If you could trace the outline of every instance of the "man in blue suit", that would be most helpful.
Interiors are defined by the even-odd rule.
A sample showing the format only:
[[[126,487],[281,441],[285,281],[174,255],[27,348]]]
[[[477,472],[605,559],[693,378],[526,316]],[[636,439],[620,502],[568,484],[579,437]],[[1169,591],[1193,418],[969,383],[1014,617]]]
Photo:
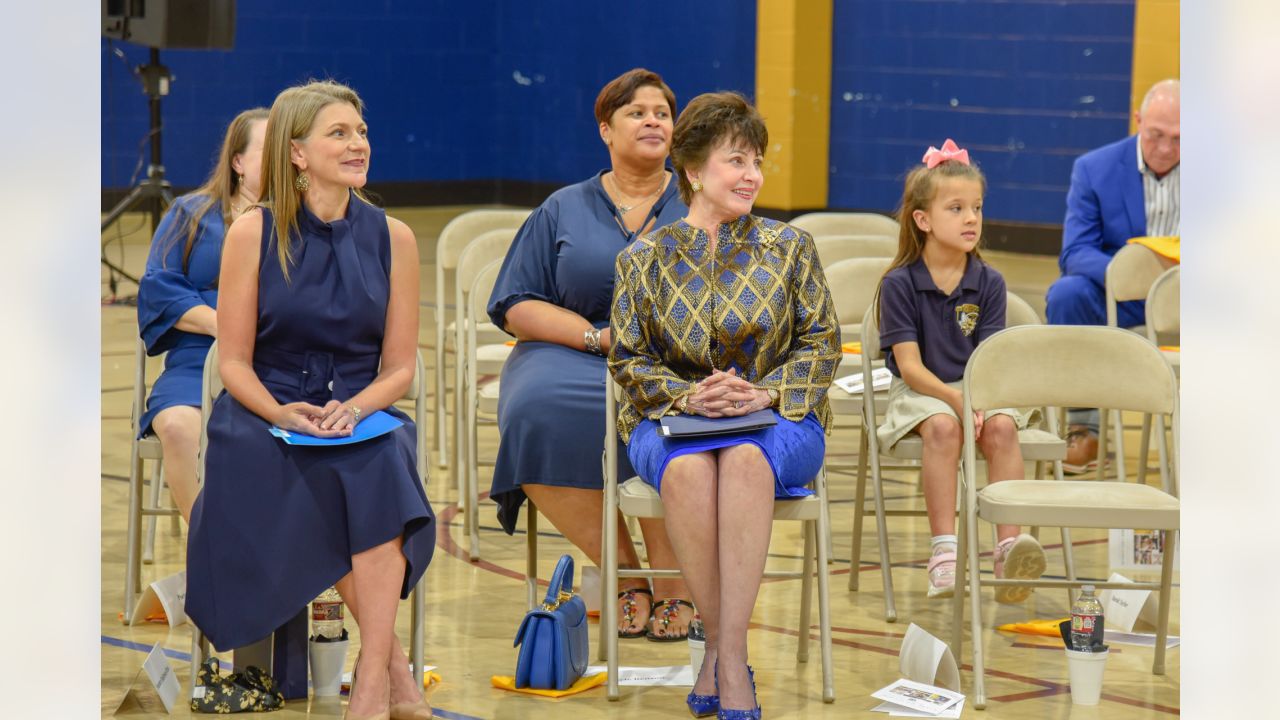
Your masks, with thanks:
[[[1104,282],[1106,268],[1114,254],[1132,237],[1177,235],[1179,218],[1180,94],[1179,80],[1163,80],[1150,88],[1135,115],[1137,134],[1092,151],[1078,158],[1073,166],[1059,263],[1062,276],[1050,287],[1047,296],[1047,316],[1050,324],[1081,325],[1106,325]],[[1094,466],[1089,460],[1097,455],[1097,411],[1071,411],[1067,462],[1063,465],[1082,472]],[[1144,324],[1144,302],[1122,302],[1117,307],[1119,326],[1128,327]]]

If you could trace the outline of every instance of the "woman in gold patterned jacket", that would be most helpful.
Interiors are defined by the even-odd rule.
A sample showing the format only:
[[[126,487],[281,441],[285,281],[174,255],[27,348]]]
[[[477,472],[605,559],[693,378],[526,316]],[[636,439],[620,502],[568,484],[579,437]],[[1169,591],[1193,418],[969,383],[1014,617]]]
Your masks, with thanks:
[[[688,217],[650,233],[618,256],[611,324],[614,340],[608,366],[624,390],[617,424],[635,469],[662,497],[669,536],[707,632],[705,659],[687,703],[694,714],[736,718],[760,717],[747,656],[747,628],[761,581],[771,532],[774,499],[810,494],[806,487],[820,470],[831,413],[826,395],[840,356],[839,325],[811,235],[786,224],[749,214],[764,180],[760,169],[768,132],[757,110],[739,93],[712,93],[696,97],[681,115],[674,129],[672,156],[681,195],[689,207]],[[658,422],[664,415],[685,414],[715,418],[739,416],[770,408],[777,425],[746,433],[667,439],[658,434]]]

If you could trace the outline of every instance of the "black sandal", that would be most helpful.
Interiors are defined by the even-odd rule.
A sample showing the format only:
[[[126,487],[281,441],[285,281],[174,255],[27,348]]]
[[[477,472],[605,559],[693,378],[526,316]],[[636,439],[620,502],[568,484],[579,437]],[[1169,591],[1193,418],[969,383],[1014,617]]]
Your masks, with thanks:
[[[662,625],[663,635],[658,635],[649,630],[646,634],[647,639],[654,642],[678,642],[688,638],[688,627],[686,624],[685,633],[678,635],[668,634],[668,630],[674,618],[678,617],[680,606],[685,606],[693,611],[694,615],[690,620],[690,624],[697,615],[697,609],[691,602],[681,599],[672,598],[659,601],[653,608],[650,619],[650,625],[655,618],[660,621]]]
[[[622,619],[629,627],[639,615],[635,595],[639,594],[648,595],[651,608],[650,618],[652,617],[653,595],[648,588],[632,588],[618,593],[618,599],[624,600]],[[636,632],[625,632],[619,628],[618,637],[624,639],[631,639],[643,637],[649,633],[647,620]]]

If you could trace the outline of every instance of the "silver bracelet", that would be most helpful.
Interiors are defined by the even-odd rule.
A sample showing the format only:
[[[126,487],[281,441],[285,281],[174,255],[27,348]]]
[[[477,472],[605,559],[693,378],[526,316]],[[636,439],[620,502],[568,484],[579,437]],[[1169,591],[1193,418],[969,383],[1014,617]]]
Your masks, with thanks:
[[[584,332],[584,342],[585,350],[597,355],[603,355],[600,342],[601,330],[597,329],[592,329]]]

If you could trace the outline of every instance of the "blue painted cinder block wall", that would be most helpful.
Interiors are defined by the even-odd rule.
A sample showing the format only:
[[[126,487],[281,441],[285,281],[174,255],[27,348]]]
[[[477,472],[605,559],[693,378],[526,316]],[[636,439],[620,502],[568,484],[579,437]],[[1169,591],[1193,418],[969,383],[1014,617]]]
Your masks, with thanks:
[[[755,3],[732,1],[688,3],[668,1],[628,7],[582,0],[387,0],[354,4],[332,0],[243,0],[238,4],[236,47],[232,50],[163,50],[161,58],[175,76],[171,94],[164,100],[164,162],[170,182],[179,187],[194,187],[206,176],[227,122],[242,108],[269,104],[279,90],[312,77],[330,77],[354,86],[366,103],[373,147],[371,182],[505,179],[565,183],[580,180],[608,163],[593,117],[594,98],[604,83],[629,68],[643,65],[662,74],[683,103],[700,92],[730,88],[753,94],[755,70]],[[148,126],[147,103],[130,68],[146,60],[146,48],[102,42],[102,185],[118,189],[129,185]]]
[[[1061,224],[1072,160],[1083,152],[1128,135],[1134,0],[836,0],[834,20],[829,205],[834,208],[893,211],[900,199],[905,172],[920,159],[925,149],[951,136],[977,160],[990,182],[985,211],[988,219]]]

